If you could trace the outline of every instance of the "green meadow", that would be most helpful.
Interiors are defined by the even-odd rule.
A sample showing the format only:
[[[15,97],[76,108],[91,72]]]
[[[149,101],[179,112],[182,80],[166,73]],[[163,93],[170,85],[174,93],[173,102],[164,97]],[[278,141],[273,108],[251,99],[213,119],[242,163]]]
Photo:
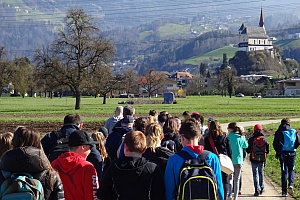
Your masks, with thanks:
[[[152,100],[163,102],[162,98],[155,98],[151,99],[149,104],[132,104],[136,109],[137,116],[146,116],[151,108],[159,111],[166,110],[171,114],[180,116],[186,110],[191,112],[196,111],[202,114],[206,118],[211,117],[215,117],[222,123],[233,121],[247,121],[256,120],[279,119],[285,117],[299,117],[300,109],[300,99],[296,98],[263,98],[239,97],[205,96],[194,96],[185,98],[176,98],[177,104],[151,104]],[[27,97],[23,98],[19,97],[0,97],[0,122],[12,122],[41,121],[60,122],[63,116],[70,113],[74,113],[83,114],[85,122],[103,121],[108,117],[112,115],[116,106],[120,105],[118,101],[138,101],[141,99],[131,99],[107,98],[107,104],[102,104],[102,98],[87,97],[83,97],[81,101],[81,110],[74,110],[75,99],[71,97],[53,98],[54,99],[35,97],[37,98]],[[142,99],[146,101],[149,99]]]
[[[132,105],[136,108],[136,116],[146,116],[151,108],[158,111],[167,110],[170,114],[180,116],[186,110],[191,112],[196,111],[202,114],[205,118],[212,117],[218,119],[221,123],[249,121],[256,120],[280,119],[285,117],[298,118],[300,111],[300,98],[257,98],[245,97],[241,98],[237,97],[207,96],[195,96],[184,98],[176,98],[177,104],[140,104],[136,103]],[[113,114],[115,107],[119,105],[118,101],[139,101],[141,100],[148,101],[148,99],[131,99],[107,98],[107,104],[103,105],[102,98],[86,97],[82,98],[80,110],[74,111],[75,99],[71,97],[53,98],[54,99],[35,97],[37,98],[27,97],[23,98],[19,97],[0,97],[0,122],[60,122],[66,114],[73,113],[77,113],[82,115],[85,122],[103,122]],[[279,162],[275,157],[275,153],[272,146],[273,138],[272,134],[275,132],[279,124],[271,124],[262,126],[268,134],[268,140],[270,144],[270,153],[267,159],[265,173],[275,182],[280,184],[280,168]],[[295,197],[300,197],[300,181],[299,177],[300,167],[300,157],[297,156],[296,174],[295,183]],[[291,126],[300,131],[300,122],[293,122]],[[154,98],[149,100],[150,102],[163,102],[163,98]],[[252,130],[253,127],[244,127],[247,129]]]

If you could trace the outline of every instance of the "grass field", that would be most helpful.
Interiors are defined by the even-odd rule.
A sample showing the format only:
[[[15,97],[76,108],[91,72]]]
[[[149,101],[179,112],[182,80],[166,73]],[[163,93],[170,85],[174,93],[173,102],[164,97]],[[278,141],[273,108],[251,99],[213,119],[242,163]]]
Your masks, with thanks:
[[[300,109],[300,99],[296,98],[278,98],[280,99],[266,98],[256,99],[248,97],[241,98],[233,97],[209,96],[193,96],[195,97],[177,98],[177,104],[134,104],[138,116],[146,116],[150,109],[154,109],[158,111],[166,110],[171,114],[180,116],[183,111],[187,110],[192,112],[197,111],[204,115],[205,119],[212,116],[219,120],[222,123],[247,121],[256,120],[279,119],[286,117],[299,117]],[[48,99],[50,98],[38,98],[0,97],[0,122],[29,122],[61,122],[65,115],[71,113],[77,113],[82,115],[85,122],[95,122],[104,121],[113,114],[115,107],[119,105],[117,101],[124,101],[128,99],[107,99],[107,105],[102,105],[102,98],[84,97],[82,99],[81,110],[74,111],[75,99],[70,97],[58,98]],[[280,184],[280,172],[279,161],[275,158],[275,154],[272,146],[273,136],[279,124],[271,124],[262,126],[269,133],[268,140],[270,144],[270,153],[267,159],[267,164],[265,170],[266,174],[276,182]],[[295,178],[295,197],[300,197],[300,178]],[[300,159],[297,155],[296,176],[299,177],[300,167],[299,163]],[[291,126],[300,131],[300,122],[293,122]],[[246,127],[244,128],[252,130],[253,127]]]
[[[195,97],[177,98],[177,104],[134,104],[138,116],[146,116],[150,109],[156,109],[157,111],[166,110],[171,114],[180,116],[185,110],[192,111],[190,112],[197,111],[202,114],[207,118],[212,116],[218,119],[222,123],[233,121],[245,121],[269,119],[277,119],[285,117],[298,117],[300,112],[300,100],[297,98],[288,98],[270,99],[264,98],[258,99],[247,97],[242,98],[232,97],[233,98],[217,96],[193,96]],[[70,97],[58,98],[34,98],[28,97],[24,98],[14,97],[0,97],[0,122],[23,121],[46,121],[55,122],[60,121],[65,114],[74,113],[78,113],[83,115],[86,121],[92,122],[95,121],[104,121],[105,119],[113,114],[115,107],[119,105],[117,101],[123,101],[128,99],[110,98],[112,99],[107,99],[107,104],[103,105],[102,102],[102,98],[82,97],[81,110],[74,111],[75,99]]]
[[[300,47],[300,40],[286,39],[288,40],[280,40],[274,43],[274,45],[280,46],[282,48],[296,48]]]
[[[224,47],[211,51],[200,56],[191,58],[184,61],[185,64],[198,65],[202,62],[203,63],[209,63],[214,64],[222,62],[223,54],[224,53],[225,53],[227,54],[227,58],[232,58],[237,50],[237,48],[231,46],[228,46]]]

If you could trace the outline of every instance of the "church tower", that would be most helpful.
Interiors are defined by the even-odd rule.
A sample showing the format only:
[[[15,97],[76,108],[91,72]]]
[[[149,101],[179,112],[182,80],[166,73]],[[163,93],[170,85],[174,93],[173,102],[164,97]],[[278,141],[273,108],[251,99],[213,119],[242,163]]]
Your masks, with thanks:
[[[259,23],[259,27],[261,27],[265,28],[264,24],[263,11],[261,6],[261,11]]]

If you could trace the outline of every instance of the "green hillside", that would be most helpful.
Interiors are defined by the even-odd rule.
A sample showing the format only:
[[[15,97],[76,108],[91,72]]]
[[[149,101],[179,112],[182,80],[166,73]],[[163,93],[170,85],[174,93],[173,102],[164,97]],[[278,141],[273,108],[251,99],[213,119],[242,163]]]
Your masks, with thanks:
[[[275,42],[274,45],[278,46],[284,49],[286,48],[290,48],[292,49],[300,47],[300,40],[289,39],[287,40],[280,40]]]
[[[232,58],[237,50],[237,48],[231,46],[227,46],[209,52],[202,55],[201,56],[193,57],[184,61],[185,64],[195,65],[199,65],[201,63],[209,63],[214,64],[222,62],[223,54],[226,53],[228,58]]]

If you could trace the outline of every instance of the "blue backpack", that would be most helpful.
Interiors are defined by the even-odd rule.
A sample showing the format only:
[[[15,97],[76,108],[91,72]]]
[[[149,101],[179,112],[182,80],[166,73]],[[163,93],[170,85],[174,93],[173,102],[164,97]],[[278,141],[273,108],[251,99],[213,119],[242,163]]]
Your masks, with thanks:
[[[282,144],[282,151],[295,151],[294,144],[295,146],[296,136],[296,130],[294,129],[288,129],[290,130],[282,131],[284,138],[284,144]]]
[[[6,180],[2,183],[1,188],[0,199],[3,200],[44,200],[44,194],[43,187],[40,181],[36,179],[33,178],[31,174],[25,173],[12,173],[2,170],[1,172]]]
[[[185,161],[180,171],[179,179],[179,183],[177,195],[177,200],[196,199],[203,199],[216,200],[218,199],[217,190],[217,184],[214,172],[213,171],[206,161],[207,156],[210,152],[205,150],[200,154],[199,154],[197,158],[193,158],[188,152],[181,150],[177,154],[182,157]]]

